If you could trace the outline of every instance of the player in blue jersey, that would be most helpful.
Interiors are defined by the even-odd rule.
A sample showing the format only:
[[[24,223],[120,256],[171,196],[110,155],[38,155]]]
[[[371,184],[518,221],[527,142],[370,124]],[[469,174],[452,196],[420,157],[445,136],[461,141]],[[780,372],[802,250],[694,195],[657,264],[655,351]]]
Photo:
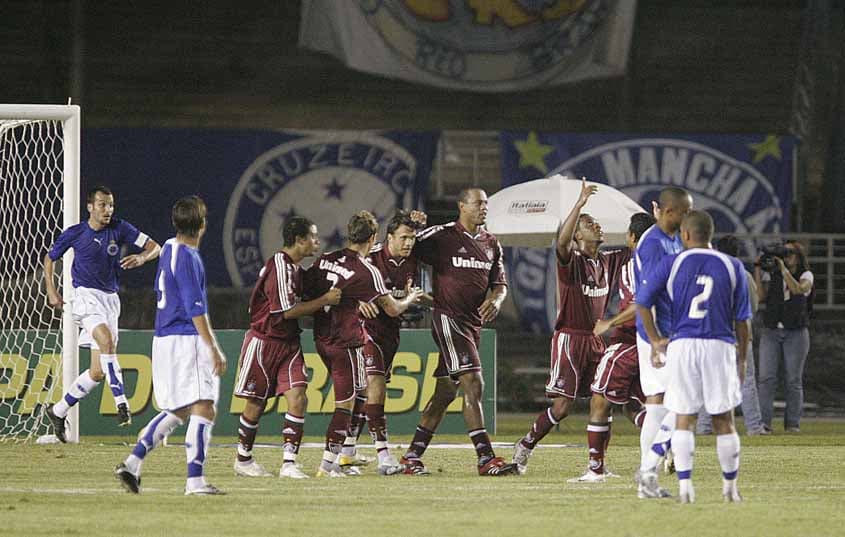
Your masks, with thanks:
[[[637,292],[638,312],[652,344],[652,360],[656,368],[667,370],[667,385],[664,402],[667,409],[677,415],[676,428],[672,435],[672,446],[680,486],[679,497],[681,503],[693,503],[695,495],[691,479],[693,463],[695,419],[702,406],[711,417],[716,438],[717,452],[723,475],[723,499],[732,502],[741,501],[736,482],[739,465],[740,441],[733,422],[733,408],[741,402],[740,386],[745,370],[745,352],[737,353],[737,348],[745,350],[749,341],[751,312],[746,273],[740,261],[713,249],[710,244],[714,228],[712,217],[702,211],[692,211],[683,220],[681,235],[686,251],[662,260],[648,276],[648,280]],[[665,291],[669,296],[672,321],[668,332],[658,332],[651,309]],[[666,351],[665,367],[659,355]]]
[[[125,394],[122,373],[116,354],[118,339],[118,319],[121,311],[118,292],[120,270],[136,268],[158,257],[161,246],[127,222],[114,217],[114,196],[107,187],[97,186],[89,191],[87,197],[88,220],[70,227],[61,233],[44,259],[44,280],[49,303],[53,308],[62,309],[64,305],[63,298],[57,289],[54,274],[54,264],[71,247],[74,251],[74,259],[71,267],[73,295],[68,301],[71,306],[74,321],[82,327],[79,344],[91,348],[90,368],[81,373],[59,402],[45,409],[57,438],[62,442],[66,442],[65,429],[66,417],[71,407],[91,392],[107,374],[109,385],[116,403],[119,425],[125,426],[131,423],[131,414]],[[122,246],[129,246],[141,252],[119,258]]]
[[[198,196],[188,196],[177,201],[172,210],[172,221],[177,235],[165,243],[155,279],[157,306],[152,354],[154,395],[161,412],[153,418],[141,432],[138,443],[125,461],[116,467],[115,475],[129,492],[139,493],[141,468],[144,457],[188,417],[188,425],[185,440],[187,459],[187,480],[184,495],[210,495],[223,493],[205,480],[204,467],[215,417],[215,408],[219,392],[219,378],[226,371],[226,359],[211,328],[208,312],[205,271],[198,249],[207,225],[205,204]]]
[[[640,432],[641,462],[636,477],[638,484],[638,497],[643,498],[665,497],[669,493],[657,486],[656,476],[652,476],[661,456],[665,453],[674,426],[674,416],[668,416],[663,404],[663,397],[666,387],[665,370],[654,368],[651,362],[651,347],[640,316],[637,316],[637,349],[642,392],[646,397],[645,405],[647,412]],[[656,223],[642,234],[635,251],[634,262],[634,274],[637,288],[646,284],[648,274],[665,256],[675,254],[682,250],[682,244],[678,234],[683,218],[692,209],[692,198],[685,190],[675,187],[668,187],[661,190],[655,210]],[[662,335],[669,335],[671,320],[668,295],[660,293],[655,304],[656,324]],[[651,487],[644,487],[643,474],[648,476]]]

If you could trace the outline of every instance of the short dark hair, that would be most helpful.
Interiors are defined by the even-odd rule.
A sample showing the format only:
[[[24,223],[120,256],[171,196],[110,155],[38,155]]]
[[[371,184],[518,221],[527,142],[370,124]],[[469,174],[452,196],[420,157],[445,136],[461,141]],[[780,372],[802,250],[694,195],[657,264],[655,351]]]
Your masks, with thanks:
[[[740,247],[740,241],[735,235],[726,235],[718,240],[715,245],[717,250],[731,256],[736,257],[739,255]]]
[[[714,230],[714,223],[712,218],[706,211],[694,210],[688,213],[684,218],[682,222],[682,227],[688,231],[695,240],[703,242],[709,242],[712,237]]]
[[[473,187],[468,187],[461,189],[458,195],[458,201],[460,202],[467,203],[469,196],[470,192],[475,191],[483,191],[484,189],[480,187],[475,186]]]
[[[307,238],[311,230],[311,226],[315,224],[308,218],[300,216],[291,216],[285,221],[283,229],[283,238],[285,247],[289,247],[294,246],[298,238]]]
[[[110,188],[102,185],[97,185],[92,188],[87,192],[86,203],[94,204],[97,193],[101,193],[108,196],[113,196],[113,193]]]
[[[660,208],[675,208],[684,200],[690,197],[689,193],[683,189],[678,187],[670,186],[661,190],[658,200],[658,204]]]
[[[362,244],[367,242],[378,230],[378,224],[373,214],[368,211],[360,211],[350,218],[347,229],[349,242],[353,244]]]
[[[638,241],[644,232],[655,223],[654,217],[650,214],[643,212],[636,213],[631,216],[629,225],[628,232],[634,235],[636,241]]]
[[[205,221],[207,214],[207,206],[199,196],[191,195],[178,199],[173,206],[172,211],[172,223],[177,233],[190,237],[197,237]]]
[[[413,220],[410,215],[412,213],[408,210],[400,209],[395,214],[388,223],[387,230],[387,234],[393,235],[399,227],[403,225],[408,227],[412,230],[417,230],[423,228],[422,224]]]

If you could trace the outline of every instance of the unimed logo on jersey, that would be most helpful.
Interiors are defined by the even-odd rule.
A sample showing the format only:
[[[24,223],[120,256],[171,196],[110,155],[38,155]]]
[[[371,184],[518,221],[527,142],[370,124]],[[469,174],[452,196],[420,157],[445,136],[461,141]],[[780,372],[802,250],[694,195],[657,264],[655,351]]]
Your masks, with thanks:
[[[414,187],[417,180],[417,162],[411,153],[397,143],[373,133],[351,132],[325,132],[306,136],[278,146],[260,155],[243,173],[230,199],[224,223],[224,253],[227,268],[234,286],[248,286],[254,283],[266,259],[283,246],[282,230],[285,220],[296,215],[307,217],[317,225],[322,244],[321,251],[326,252],[343,247],[348,219],[357,211],[370,210],[380,222],[385,222],[397,208],[413,206]]]

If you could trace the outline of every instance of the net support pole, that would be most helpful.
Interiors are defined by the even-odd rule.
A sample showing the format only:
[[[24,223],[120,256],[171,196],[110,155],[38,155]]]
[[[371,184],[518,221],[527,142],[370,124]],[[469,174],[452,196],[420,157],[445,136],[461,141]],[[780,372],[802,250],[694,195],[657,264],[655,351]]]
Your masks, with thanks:
[[[79,222],[80,204],[79,200],[80,178],[80,110],[78,106],[68,106],[69,116],[63,120],[64,144],[63,209],[63,230]],[[70,304],[66,304],[63,310],[62,333],[62,394],[69,389],[79,374],[79,361],[78,330],[73,320]],[[68,442],[79,443],[79,405],[74,405],[68,414],[69,422],[66,434]],[[64,256],[62,277],[63,297],[69,297],[72,288],[71,271],[73,252],[71,248]]]

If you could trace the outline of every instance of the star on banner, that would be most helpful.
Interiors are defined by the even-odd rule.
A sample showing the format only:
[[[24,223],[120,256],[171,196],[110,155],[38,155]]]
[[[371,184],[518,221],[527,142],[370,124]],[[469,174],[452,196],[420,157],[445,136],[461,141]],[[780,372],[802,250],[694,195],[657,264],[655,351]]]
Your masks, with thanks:
[[[325,238],[326,247],[325,251],[328,252],[337,250],[343,247],[345,237],[341,232],[340,228],[335,228],[332,234],[326,237]]]
[[[780,140],[779,136],[769,134],[762,142],[749,144],[747,147],[753,151],[754,153],[753,163],[756,164],[763,160],[770,155],[777,160],[781,160],[782,156],[779,144]]]
[[[342,193],[346,186],[347,185],[342,185],[338,182],[337,178],[333,178],[330,184],[322,186],[327,190],[326,199],[335,198],[342,201]]]
[[[544,160],[545,156],[554,151],[554,146],[541,144],[536,133],[532,131],[529,134],[527,140],[523,141],[515,141],[514,144],[520,155],[519,167],[523,168],[531,166],[545,174],[548,173],[548,168]]]

